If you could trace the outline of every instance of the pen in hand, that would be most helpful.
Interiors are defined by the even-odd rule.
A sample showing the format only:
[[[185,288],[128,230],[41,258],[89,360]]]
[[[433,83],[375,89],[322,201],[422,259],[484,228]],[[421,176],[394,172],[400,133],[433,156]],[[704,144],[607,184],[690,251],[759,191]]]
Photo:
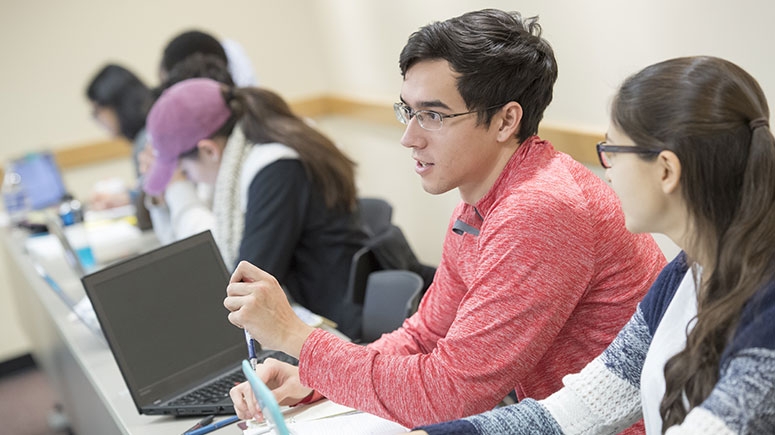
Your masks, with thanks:
[[[249,359],[250,364],[254,371],[255,371],[257,363],[257,357],[255,348],[254,344],[255,342],[252,338],[249,332],[245,329],[244,331],[247,344]]]

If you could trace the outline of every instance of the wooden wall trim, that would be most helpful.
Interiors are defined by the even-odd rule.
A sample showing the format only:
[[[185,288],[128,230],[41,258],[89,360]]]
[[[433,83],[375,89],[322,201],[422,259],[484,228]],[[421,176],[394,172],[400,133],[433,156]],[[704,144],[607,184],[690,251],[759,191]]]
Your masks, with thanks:
[[[76,144],[51,150],[58,165],[64,171],[68,169],[91,164],[98,164],[109,160],[129,157],[132,153],[132,144],[123,139],[109,139],[105,140]],[[4,173],[4,169],[0,166],[0,181],[3,180]]]
[[[590,165],[599,165],[599,161],[595,147],[595,144],[605,139],[604,133],[595,133],[556,126],[548,125],[541,125],[538,132],[540,138],[550,141],[556,149],[569,155],[579,162]]]
[[[132,144],[125,140],[121,139],[109,140],[91,142],[54,150],[53,152],[58,165],[63,169],[92,164],[100,163],[109,160],[129,157],[132,153]]]
[[[391,104],[364,101],[335,95],[322,95],[289,102],[291,107],[298,115],[312,118],[330,115],[348,116],[380,123],[397,124]],[[109,160],[129,157],[131,153],[131,144],[124,140],[116,139],[75,144],[53,150],[57,162],[63,170],[81,166],[101,163]],[[545,124],[539,130],[539,136],[552,142],[557,149],[570,155],[580,162],[587,164],[596,164],[597,160],[594,144],[604,138],[603,133],[593,133]],[[0,178],[4,174],[0,168]]]

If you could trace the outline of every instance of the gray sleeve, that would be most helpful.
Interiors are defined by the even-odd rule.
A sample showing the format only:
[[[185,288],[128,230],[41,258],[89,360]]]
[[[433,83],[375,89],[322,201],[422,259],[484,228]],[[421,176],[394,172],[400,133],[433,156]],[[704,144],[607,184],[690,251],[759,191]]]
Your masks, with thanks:
[[[525,399],[518,404],[500,408],[464,419],[416,428],[424,430],[430,435],[467,435],[500,434],[529,435],[539,433],[549,435],[562,435],[563,431],[546,409],[537,401],[530,399]]]
[[[750,348],[740,352],[723,368],[721,377],[711,393],[702,405],[691,410],[681,425],[670,427],[666,433],[670,435],[703,433],[734,434],[756,434],[775,433],[775,350],[760,348]]]
[[[640,373],[652,338],[640,307],[605,351],[577,374],[568,375],[563,378],[564,388],[542,401],[544,405],[566,434],[594,434],[617,433],[631,425],[641,418],[642,414],[640,395]]]
[[[651,339],[648,326],[639,308],[608,348],[580,372],[563,378],[564,388],[539,402],[528,398],[515,405],[501,408],[463,419],[420,428],[431,434],[499,434],[503,433],[518,434],[615,434],[636,422],[641,416],[639,381],[642,367]]]

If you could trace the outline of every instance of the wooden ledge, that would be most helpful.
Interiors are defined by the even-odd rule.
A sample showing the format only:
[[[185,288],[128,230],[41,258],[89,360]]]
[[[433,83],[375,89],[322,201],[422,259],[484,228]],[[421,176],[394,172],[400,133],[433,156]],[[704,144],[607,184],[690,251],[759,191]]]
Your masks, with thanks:
[[[330,115],[347,116],[374,122],[396,124],[396,120],[392,109],[389,104],[363,101],[334,95],[323,95],[290,102],[291,107],[298,115],[312,118]],[[53,150],[57,162],[62,170],[88,165],[100,163],[114,159],[131,157],[131,144],[121,138],[115,140],[104,140],[75,144]],[[586,164],[595,164],[597,160],[594,144],[603,139],[605,135],[545,124],[539,128],[539,135],[543,138],[549,140],[557,149],[570,155],[577,160]],[[0,168],[0,177],[4,174]]]
[[[61,169],[65,169],[85,165],[101,163],[107,160],[130,157],[132,154],[132,144],[124,139],[96,141],[59,149],[53,151],[56,160]]]

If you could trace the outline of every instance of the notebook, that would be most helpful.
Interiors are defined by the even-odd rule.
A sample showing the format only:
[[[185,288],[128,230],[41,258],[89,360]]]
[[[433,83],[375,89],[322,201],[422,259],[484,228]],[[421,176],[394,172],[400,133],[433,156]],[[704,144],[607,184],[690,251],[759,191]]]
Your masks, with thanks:
[[[236,383],[244,381],[239,364],[248,355],[243,331],[230,324],[223,304],[230,275],[221,257],[211,233],[207,231],[109,266],[82,278],[83,285],[95,311],[101,327],[139,413],[153,415],[161,414],[184,415],[234,414],[234,410],[227,391]]]

